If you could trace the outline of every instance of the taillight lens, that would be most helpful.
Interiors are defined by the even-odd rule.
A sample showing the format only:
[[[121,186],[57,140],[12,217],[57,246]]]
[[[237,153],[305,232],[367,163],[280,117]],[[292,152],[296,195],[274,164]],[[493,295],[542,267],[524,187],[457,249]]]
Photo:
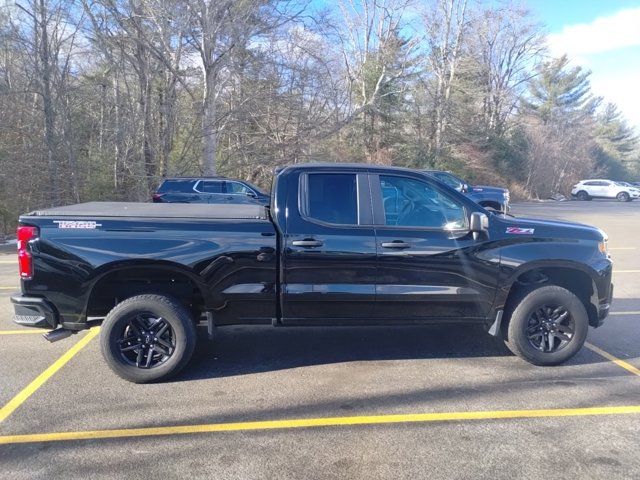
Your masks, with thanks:
[[[157,202],[161,201],[162,194],[161,194],[156,193],[152,195],[152,200],[153,202]]]
[[[37,237],[38,233],[38,229],[36,227],[28,226],[19,226],[17,230],[17,248],[18,252],[19,274],[22,279],[31,279],[33,275],[33,262],[32,256],[27,247],[29,241]]]

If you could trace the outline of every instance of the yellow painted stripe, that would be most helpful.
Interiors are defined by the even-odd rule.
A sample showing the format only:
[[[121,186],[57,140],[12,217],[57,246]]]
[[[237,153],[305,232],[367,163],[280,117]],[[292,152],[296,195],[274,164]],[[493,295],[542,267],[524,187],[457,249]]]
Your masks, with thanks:
[[[640,405],[633,406],[621,406],[557,409],[453,412],[432,413],[334,417],[226,423],[124,429],[79,431],[0,436],[0,444],[48,442],[78,440],[189,434],[200,433],[303,428],[339,426],[392,424],[477,420],[558,417],[640,414]]]
[[[37,329],[38,330],[25,329],[23,330],[0,330],[0,335],[10,335],[31,334],[41,334],[45,333],[45,330]]]
[[[640,377],[640,369],[639,369],[627,362],[618,358],[594,345],[586,341],[585,346],[599,355],[609,360],[624,369]]]
[[[613,273],[640,273],[640,269],[638,270],[613,270]]]
[[[99,333],[99,327],[92,329],[59,358],[26,387],[14,397],[4,406],[0,410],[0,423],[8,417],[46,382],[50,378],[68,362],[92,340]]]
[[[0,264],[9,264],[16,265],[17,263],[17,259],[13,260],[0,260]]]
[[[0,290],[16,290],[16,291],[20,289],[20,287],[18,286],[0,286]]]
[[[613,315],[640,315],[640,311],[620,311],[616,312],[611,312],[608,314]]]

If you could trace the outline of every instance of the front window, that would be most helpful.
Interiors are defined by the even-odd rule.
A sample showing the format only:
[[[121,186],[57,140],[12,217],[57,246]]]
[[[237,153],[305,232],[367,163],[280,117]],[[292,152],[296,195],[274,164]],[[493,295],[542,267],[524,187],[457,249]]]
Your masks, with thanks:
[[[308,197],[307,212],[309,217],[326,223],[346,225],[358,225],[357,183],[355,174],[319,173],[308,174],[308,184],[307,193]]]
[[[227,182],[227,193],[238,194],[253,194],[254,192],[244,185],[238,182]]]
[[[448,230],[455,230],[467,228],[466,212],[463,204],[456,199],[440,191],[428,183],[411,178],[395,176],[380,176],[380,184],[382,191],[386,225],[395,226],[433,228]]]
[[[458,179],[452,175],[446,173],[440,172],[442,173],[435,173],[435,177],[447,185],[459,191],[462,187],[462,182]]]

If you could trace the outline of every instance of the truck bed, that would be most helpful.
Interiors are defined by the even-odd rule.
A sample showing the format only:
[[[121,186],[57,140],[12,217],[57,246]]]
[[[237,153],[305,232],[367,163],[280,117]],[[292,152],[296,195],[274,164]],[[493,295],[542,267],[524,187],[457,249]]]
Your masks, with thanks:
[[[149,218],[191,218],[214,219],[239,219],[268,220],[266,208],[260,205],[240,204],[202,204],[158,203],[112,202],[89,202],[34,211],[26,216],[63,217],[88,217],[97,218],[120,217]]]

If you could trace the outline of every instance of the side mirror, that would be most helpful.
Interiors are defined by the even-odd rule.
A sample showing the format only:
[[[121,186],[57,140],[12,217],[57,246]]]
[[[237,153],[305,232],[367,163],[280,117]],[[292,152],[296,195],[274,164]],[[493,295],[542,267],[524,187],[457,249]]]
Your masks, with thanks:
[[[489,227],[489,219],[487,215],[483,213],[479,212],[472,212],[470,216],[470,226],[469,230],[473,235],[473,239],[476,240],[480,237],[480,234],[487,234]]]

